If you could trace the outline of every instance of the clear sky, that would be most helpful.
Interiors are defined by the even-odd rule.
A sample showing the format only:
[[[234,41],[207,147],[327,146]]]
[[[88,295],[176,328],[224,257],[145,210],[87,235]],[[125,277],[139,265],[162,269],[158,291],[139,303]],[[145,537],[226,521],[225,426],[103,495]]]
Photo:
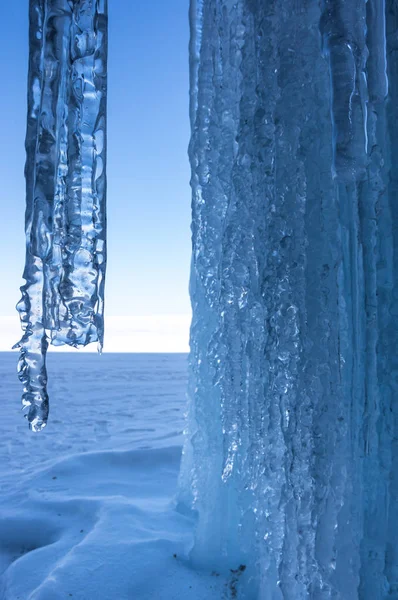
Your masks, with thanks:
[[[190,253],[190,196],[187,148],[189,137],[188,106],[188,0],[153,0],[149,2],[137,2],[130,0],[109,0],[108,173],[108,269],[106,299],[106,314],[112,316],[188,315],[190,311],[188,288]],[[0,38],[0,59],[2,78],[2,91],[0,95],[0,114],[2,137],[0,149],[0,255],[1,259],[0,316],[13,315],[15,304],[19,297],[24,258],[24,242],[23,226],[25,197],[23,172],[25,159],[24,149],[28,52],[28,0],[14,0],[0,2],[0,20],[3,34]]]

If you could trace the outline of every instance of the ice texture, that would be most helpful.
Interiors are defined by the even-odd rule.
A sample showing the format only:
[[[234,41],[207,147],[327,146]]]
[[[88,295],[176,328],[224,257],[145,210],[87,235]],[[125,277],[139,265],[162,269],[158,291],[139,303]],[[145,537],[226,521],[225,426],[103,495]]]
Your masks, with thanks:
[[[180,503],[196,510],[198,517],[196,540],[190,556],[195,564],[214,570],[245,569],[240,578],[238,597],[250,600],[398,600],[398,228],[398,6],[395,0],[300,2],[293,0],[191,0],[191,103],[192,229],[193,251],[190,290],[193,310],[187,431],[181,474]]]
[[[48,414],[46,355],[48,344],[78,346],[97,341],[102,347],[103,333],[104,282],[106,259],[106,177],[105,173],[106,149],[107,0],[30,0],[30,18],[27,134],[26,139],[26,238],[27,246],[22,297],[17,307],[24,332],[20,343],[19,377],[24,387],[22,403],[32,430],[38,431],[46,425]]]

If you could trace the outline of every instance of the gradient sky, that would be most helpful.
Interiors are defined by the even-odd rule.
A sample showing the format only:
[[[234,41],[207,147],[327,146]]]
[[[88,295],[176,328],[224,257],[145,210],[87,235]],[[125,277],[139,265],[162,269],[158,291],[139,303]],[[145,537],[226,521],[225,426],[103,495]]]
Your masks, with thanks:
[[[189,137],[188,106],[188,0],[153,0],[149,2],[137,2],[130,0],[109,0],[108,183],[108,235],[109,245],[106,302],[106,313],[110,316],[131,315],[187,315],[190,311],[188,284],[190,253],[190,196],[187,148]],[[0,20],[2,27],[0,54],[2,89],[0,96],[0,114],[2,135],[0,169],[0,231],[1,282],[0,287],[0,316],[13,315],[15,304],[19,297],[24,258],[24,241],[23,227],[25,196],[23,171],[25,158],[24,149],[28,52],[28,0],[3,0],[0,4]]]

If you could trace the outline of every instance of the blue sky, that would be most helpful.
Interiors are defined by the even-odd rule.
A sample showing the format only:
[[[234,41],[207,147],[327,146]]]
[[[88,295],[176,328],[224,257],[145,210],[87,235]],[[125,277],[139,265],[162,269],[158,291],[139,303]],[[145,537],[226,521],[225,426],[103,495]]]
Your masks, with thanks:
[[[107,315],[115,317],[122,315],[187,315],[190,311],[188,288],[190,253],[190,196],[187,148],[189,137],[188,106],[188,0],[153,0],[149,2],[137,2],[129,0],[109,0],[108,187],[108,240],[109,246],[106,303]],[[24,242],[23,225],[25,198],[23,170],[25,158],[24,148],[28,49],[28,0],[13,0],[0,2],[0,20],[2,28],[0,59],[2,76],[2,92],[0,96],[0,112],[2,139],[0,150],[0,198],[1,216],[0,254],[1,258],[0,317],[14,314],[14,306],[19,297],[24,258]]]

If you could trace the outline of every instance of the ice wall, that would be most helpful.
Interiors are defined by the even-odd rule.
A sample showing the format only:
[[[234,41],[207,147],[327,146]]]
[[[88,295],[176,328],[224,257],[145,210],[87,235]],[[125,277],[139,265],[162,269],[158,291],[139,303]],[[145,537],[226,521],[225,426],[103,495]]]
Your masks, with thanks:
[[[32,430],[37,431],[45,426],[48,415],[47,377],[45,360],[48,344],[79,346],[95,341],[102,345],[103,333],[104,282],[106,259],[106,218],[105,214],[106,186],[105,164],[106,158],[106,72],[107,50],[107,0],[30,0],[30,19],[27,135],[26,140],[26,235],[27,247],[22,298],[17,307],[20,314],[24,334],[20,343],[19,377],[24,386],[23,403]]]
[[[325,1],[265,0],[191,0],[191,159],[193,200],[191,297],[192,307],[190,398],[186,440],[181,475],[181,504],[194,508],[199,516],[192,562],[212,570],[244,567],[237,584],[238,597],[250,600],[387,600],[398,599],[398,270],[398,7],[394,0]]]

